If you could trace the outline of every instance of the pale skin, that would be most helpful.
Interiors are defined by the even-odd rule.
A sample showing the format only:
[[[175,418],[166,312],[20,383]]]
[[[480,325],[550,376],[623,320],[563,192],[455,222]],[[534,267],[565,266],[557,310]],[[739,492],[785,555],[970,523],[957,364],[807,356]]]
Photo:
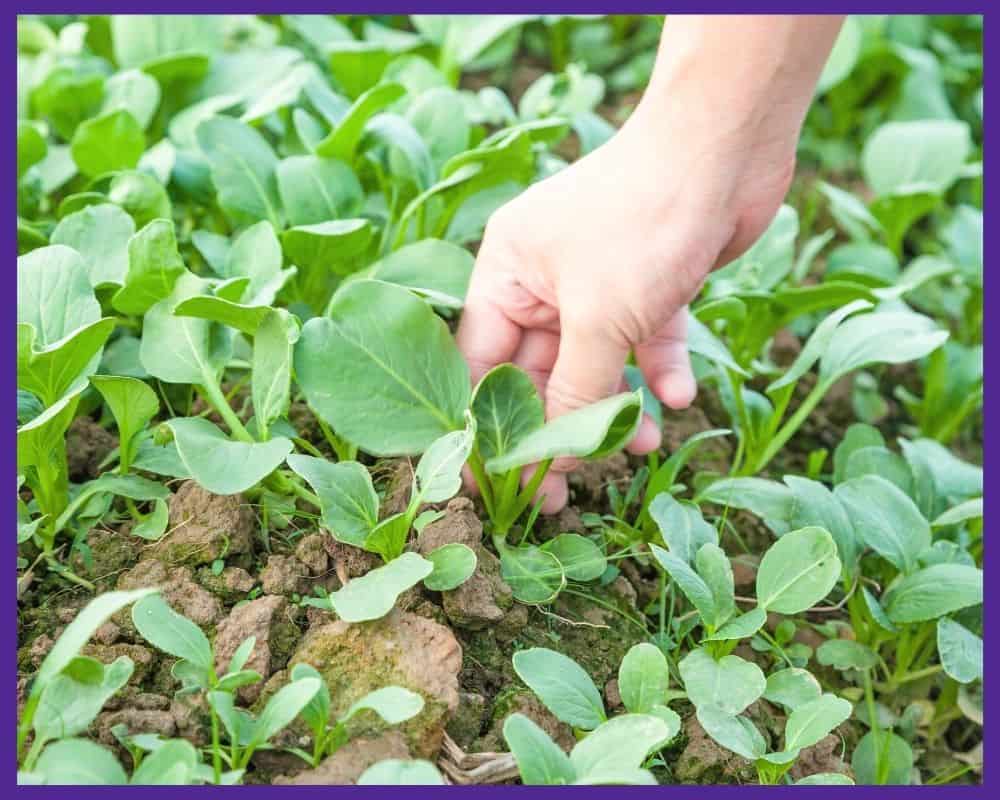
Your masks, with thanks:
[[[684,409],[697,394],[686,342],[686,306],[695,298],[709,272],[739,256],[762,234],[784,200],[794,172],[796,143],[817,80],[844,18],[839,16],[671,16],[665,24],[653,76],[641,102],[618,133],[604,145],[552,177],[536,184],[492,215],[477,257],[457,338],[475,381],[495,365],[510,361],[528,371],[545,400],[547,418],[554,418],[624,389],[623,369],[631,351],[650,389],[668,408]],[[542,483],[543,513],[553,513],[565,506],[568,496],[566,473],[576,466],[572,459],[558,459]],[[660,447],[661,431],[645,416],[628,450],[641,455]]]

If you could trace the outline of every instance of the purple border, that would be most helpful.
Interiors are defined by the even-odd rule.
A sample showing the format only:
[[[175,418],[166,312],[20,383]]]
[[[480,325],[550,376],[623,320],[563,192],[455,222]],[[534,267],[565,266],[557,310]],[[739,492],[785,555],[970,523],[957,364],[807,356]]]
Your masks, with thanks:
[[[862,2],[851,0],[828,4],[798,0],[751,0],[747,3],[682,1],[668,4],[649,0],[630,0],[619,5],[605,0],[509,0],[501,5],[503,13],[918,13],[987,13],[986,2]],[[559,792],[559,788],[507,786],[443,787],[283,787],[261,786],[215,787],[16,787],[16,768],[13,759],[7,763],[5,786],[16,791],[18,797],[49,797],[98,798],[107,793],[160,800],[221,793],[248,800],[294,795],[301,797],[398,797],[401,791],[409,798],[454,797],[459,793],[493,799]],[[140,13],[331,13],[495,13],[496,6],[481,0],[350,1],[331,4],[309,0],[252,0],[215,2],[209,10],[204,2],[144,3]],[[629,794],[642,793],[647,797],[669,793],[706,794],[711,798],[744,798],[777,791],[878,798],[901,797],[912,790],[932,798],[967,798],[995,791],[999,782],[989,772],[979,787],[808,787],[708,786],[629,787]],[[0,41],[15,42],[17,13],[139,13],[136,3],[35,0],[16,3],[16,9],[6,13]],[[15,749],[14,733],[16,666],[16,618],[9,610],[3,620],[7,694],[0,738],[9,757]],[[6,368],[2,377],[2,402],[9,420],[15,419],[14,318],[4,325]],[[995,318],[989,313],[991,291],[987,291],[984,336],[987,383],[993,386],[992,376],[1000,370],[1000,355],[995,359],[993,347],[1000,337],[1000,313]],[[16,164],[9,158],[4,160],[1,180],[8,188],[1,203],[7,219],[16,215]],[[984,78],[998,69],[994,47],[1000,47],[1000,35],[992,35],[992,25],[984,25]],[[617,787],[572,787],[573,796],[579,800],[620,797],[623,790]],[[1000,424],[984,425],[984,467],[993,448],[1000,447]],[[986,264],[1000,251],[1000,232],[987,224],[984,239]],[[12,476],[16,471],[16,434],[12,425],[4,434],[6,457]],[[1000,602],[1000,589],[987,582],[985,592],[986,618]],[[986,639],[986,667],[1000,663],[1000,640]],[[2,133],[6,153],[15,152],[15,120],[10,117]],[[1000,410],[992,391],[985,393],[984,416],[988,419]],[[6,575],[14,571],[17,550],[12,542],[2,562]],[[1000,752],[1000,736],[985,739],[985,759]],[[1000,488],[1000,476],[986,471],[985,494]],[[15,109],[16,83],[5,84],[6,108]],[[16,253],[16,231],[8,222],[4,236],[11,253]],[[16,275],[14,269],[2,277],[11,296],[16,296]],[[999,719],[1000,702],[987,692],[985,706],[994,708],[993,719]],[[8,75],[16,75],[16,47],[8,51]],[[997,172],[990,161],[984,163],[986,178]],[[990,286],[999,281],[988,275],[983,281]],[[984,120],[984,150],[988,127]],[[1000,300],[991,303],[1000,312]],[[15,308],[6,313],[15,318]]]

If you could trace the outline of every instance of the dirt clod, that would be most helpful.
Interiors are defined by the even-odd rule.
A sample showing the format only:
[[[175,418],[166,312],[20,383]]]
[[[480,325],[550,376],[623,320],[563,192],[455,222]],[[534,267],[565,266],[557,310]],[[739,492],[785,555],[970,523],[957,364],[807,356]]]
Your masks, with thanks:
[[[354,784],[366,769],[378,762],[388,759],[410,759],[410,752],[403,736],[397,731],[391,730],[380,736],[356,738],[352,740],[322,762],[317,768],[304,771],[292,778],[278,776],[273,782],[277,785],[337,785]]]
[[[503,580],[500,573],[500,560],[494,555],[483,547],[478,547],[476,570],[470,578],[455,589],[442,594],[443,607],[449,621],[458,628],[481,629],[491,624],[500,622],[513,605],[513,597],[511,589]]]
[[[483,527],[471,500],[465,497],[457,497],[448,502],[444,516],[426,525],[421,532],[417,542],[417,551],[424,555],[446,544],[459,543],[476,550],[482,541]]]
[[[305,535],[297,544],[295,550],[295,556],[308,570],[311,576],[319,576],[327,571],[329,558],[324,546],[324,540],[328,535],[320,533]]]
[[[139,562],[133,569],[120,575],[117,586],[121,591],[149,587],[158,587],[165,601],[176,611],[202,627],[210,630],[223,616],[222,604],[219,599],[194,581],[192,570],[188,567],[169,568],[159,561],[150,559]],[[131,618],[127,609],[115,615],[114,621],[125,629],[132,630]]]
[[[251,552],[256,522],[253,512],[240,495],[213,495],[193,481],[186,481],[168,501],[169,514],[168,531],[150,550],[152,556],[170,565],[184,564],[194,566],[211,563],[217,559]]]
[[[268,557],[266,565],[259,575],[263,591],[271,595],[282,595],[303,594],[309,591],[309,569],[293,556],[288,556],[273,554]]]
[[[67,432],[66,447],[69,477],[72,481],[79,482],[95,478],[99,475],[101,462],[118,446],[118,440],[116,436],[103,428],[88,416],[81,416],[73,420]]]

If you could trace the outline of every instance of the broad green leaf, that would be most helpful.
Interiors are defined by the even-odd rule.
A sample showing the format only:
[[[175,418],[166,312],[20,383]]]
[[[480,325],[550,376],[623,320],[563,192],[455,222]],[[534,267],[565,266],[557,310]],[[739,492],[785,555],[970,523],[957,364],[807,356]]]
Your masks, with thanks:
[[[513,657],[514,670],[550,711],[559,719],[567,724],[587,730],[594,730],[606,720],[603,702],[597,688],[588,674],[572,659],[560,653],[546,648],[535,647],[516,652]]]
[[[279,230],[283,226],[275,172],[278,161],[270,146],[260,133],[250,126],[231,117],[213,116],[199,124],[196,132],[198,144],[211,165],[212,181],[218,194],[219,205],[235,224],[240,225],[266,220]]]
[[[716,661],[703,647],[693,650],[680,661],[678,667],[689,699],[698,708],[705,705],[713,705],[730,714],[738,714],[763,695],[766,688],[766,679],[759,666],[734,655],[728,655]]]
[[[795,781],[794,785],[802,786],[821,785],[842,785],[851,786],[855,785],[854,781],[847,775],[840,773],[827,772],[825,773],[815,773]]]
[[[924,469],[933,481],[933,491],[939,497],[947,498],[955,502],[983,495],[983,467],[963,461],[939,442],[931,439],[920,438],[913,441],[898,440],[905,456],[915,474]]]
[[[299,662],[291,668],[291,680],[296,681],[310,677],[320,680],[320,687],[300,713],[302,719],[311,730],[325,730],[330,721],[330,705],[331,701],[329,689],[320,672],[310,664]]]
[[[410,690],[396,686],[387,686],[366,694],[352,705],[339,721],[344,722],[363,710],[371,710],[389,724],[399,724],[417,715],[424,708],[424,699],[418,694]]]
[[[78,252],[62,244],[37,249],[17,259],[17,323],[31,326],[34,330],[38,347],[43,348],[60,341],[85,326],[98,321],[101,316],[101,310],[89,282],[86,265]]]
[[[282,263],[282,252],[280,243],[270,222],[262,221],[248,227],[235,238],[226,253],[224,265],[224,274],[226,278],[246,277],[250,280],[244,294],[252,302],[273,303],[273,292],[270,296],[260,297],[262,291],[275,281],[281,271]]]
[[[404,246],[389,254],[357,274],[358,278],[374,279],[403,286],[423,296],[434,305],[459,309],[464,303],[474,259],[467,249],[447,241],[429,238]]]
[[[886,730],[867,732],[858,743],[852,756],[851,765],[859,785],[910,785],[914,762],[914,755],[908,743],[898,735]]]
[[[983,517],[983,498],[976,498],[959,504],[944,512],[932,521],[932,527],[945,527],[959,524],[971,519],[979,519]]]
[[[333,220],[290,228],[282,234],[282,246],[289,261],[306,270],[322,270],[344,275],[356,271],[359,265],[358,261],[368,248],[373,236],[372,224],[364,218]]]
[[[527,373],[512,364],[502,364],[492,369],[480,380],[473,393],[471,408],[477,423],[476,445],[482,458],[486,460],[505,455],[530,434],[544,425],[544,410],[536,388]]]
[[[112,302],[115,308],[124,314],[142,315],[155,304],[170,295],[181,276],[186,273],[186,268],[179,254],[173,224],[170,220],[158,219],[151,222],[136,233],[128,242],[128,270],[122,287],[114,296]]]
[[[411,526],[410,516],[405,512],[400,512],[384,519],[377,524],[365,538],[363,546],[366,550],[380,555],[385,562],[389,562],[401,555],[406,546]]]
[[[121,475],[108,471],[95,479],[84,484],[75,494],[72,500],[58,518],[55,523],[57,531],[63,529],[75,513],[81,508],[85,508],[89,499],[97,495],[106,494],[117,495],[140,501],[164,500],[171,495],[169,489],[161,483],[147,479],[137,475]]]
[[[698,706],[696,712],[697,718],[702,727],[717,743],[745,759],[752,761],[762,757],[768,748],[766,742],[758,730],[749,719],[732,714],[714,704]]]
[[[255,336],[262,322],[275,310],[268,305],[250,305],[203,293],[194,295],[180,301],[174,306],[173,313],[176,317],[197,319],[233,328],[251,337]]]
[[[983,639],[952,619],[942,616],[937,623],[937,647],[940,660],[946,674],[960,683],[969,683],[983,677]]]
[[[128,248],[130,239],[135,232],[135,225],[131,217],[116,205],[109,203],[101,203],[88,206],[61,219],[51,234],[50,243],[70,246],[81,254],[92,286],[123,285],[129,266]]]
[[[174,610],[157,594],[142,599],[133,606],[132,613],[132,620],[140,634],[150,643],[162,651],[191,663],[207,673],[213,668],[213,658],[212,649],[208,639],[200,627]]]
[[[932,543],[930,525],[910,498],[896,486],[878,475],[866,475],[845,482],[835,488],[834,495],[841,502],[852,522],[855,533],[863,542],[889,561],[900,571],[911,572],[916,569],[918,555]]]
[[[908,122],[889,122],[876,129],[865,143],[862,155],[861,164],[865,179],[877,196],[896,194],[911,194],[918,191],[942,193],[958,178],[971,149],[970,131],[966,123],[952,120],[920,120]]]
[[[52,743],[43,750],[34,767],[32,775],[40,776],[43,782],[50,785],[78,786],[89,785],[123,785],[128,781],[124,770],[116,758],[108,749],[87,739],[71,738]]]
[[[770,522],[788,522],[795,510],[795,497],[789,488],[777,482],[755,477],[734,477],[716,480],[700,492],[696,499],[696,503],[710,502],[723,507],[731,507],[745,509]]]
[[[514,547],[507,547],[501,553],[501,577],[511,587],[514,597],[522,603],[537,605],[543,605],[551,602],[566,585],[566,575],[561,563],[554,555],[532,545]]]
[[[715,543],[706,543],[699,548],[695,558],[695,564],[698,574],[710,590],[713,600],[713,614],[711,618],[702,620],[713,630],[721,626],[735,613],[734,582],[731,564],[723,550]]]
[[[269,699],[258,719],[253,734],[253,743],[262,744],[289,725],[298,715],[320,689],[322,684],[321,679],[306,677],[291,682],[280,689]]]
[[[573,456],[587,458],[602,458],[621,449],[631,440],[641,420],[642,412],[641,392],[629,392],[610,397],[551,420],[540,428],[528,434],[504,454],[493,457],[486,462],[487,471],[494,473],[503,473],[522,466],[561,456]]]
[[[630,713],[650,713],[654,706],[662,705],[669,687],[670,677],[666,659],[661,650],[650,643],[641,643],[631,647],[622,660],[618,673],[618,685],[623,704]]]
[[[414,497],[419,498],[419,503],[438,503],[450,500],[462,487],[462,468],[471,453],[476,434],[475,423],[470,419],[470,425],[464,430],[447,433],[432,443],[422,455],[415,470],[414,481]]]
[[[50,682],[53,677],[63,671],[78,654],[96,630],[116,611],[157,591],[151,587],[132,591],[116,591],[100,594],[88,603],[67,626],[52,647],[36,673],[31,690],[31,695],[36,695]]]
[[[712,293],[725,293],[726,289],[761,290],[771,290],[784,280],[795,264],[795,242],[799,232],[799,220],[797,211],[789,205],[782,205],[764,233],[743,255],[713,273],[709,278]]]
[[[46,405],[53,404],[81,379],[85,379],[98,368],[102,348],[117,324],[113,318],[104,318],[77,330],[66,337],[43,348],[36,348],[36,330],[29,324],[18,324],[17,357],[17,375],[18,387],[34,394]]]
[[[68,478],[64,436],[74,416],[86,383],[80,382],[66,393],[55,403],[17,430],[17,467],[19,474],[26,474],[27,480],[33,491],[41,513],[55,516],[61,513],[68,503]],[[32,480],[35,473],[40,480]]]
[[[503,727],[503,736],[517,764],[523,785],[569,785],[575,780],[576,772],[568,757],[537,724],[523,714],[513,713],[505,721]]]
[[[221,371],[229,360],[232,346],[232,336],[222,326],[207,320],[175,315],[174,311],[180,303],[192,297],[207,294],[209,287],[208,281],[189,274],[183,274],[178,279],[171,294],[151,307],[145,314],[140,349],[140,361],[150,375],[170,383],[197,384],[216,382]]]
[[[357,781],[357,785],[391,786],[443,785],[445,781],[435,766],[429,761],[419,759],[408,761],[396,759],[385,759],[367,768],[360,776]]]
[[[767,677],[766,687],[763,697],[770,702],[779,704],[792,711],[817,699],[821,696],[822,690],[818,680],[806,669],[789,667],[773,673]]]
[[[85,732],[108,700],[126,684],[133,672],[134,664],[128,656],[121,656],[109,665],[98,664],[97,682],[83,682],[76,680],[65,671],[57,675],[44,689],[33,722],[36,737],[44,741],[67,738]]]
[[[710,362],[745,377],[749,377],[749,373],[737,363],[728,349],[712,332],[712,331],[693,314],[689,313],[687,322],[688,342],[688,347],[690,351],[704,358]]]
[[[327,158],[336,158],[349,163],[352,161],[364,128],[370,118],[405,95],[406,91],[402,85],[390,82],[381,83],[362,93],[354,102],[328,136],[316,145],[315,150],[316,155]]]
[[[374,455],[419,454],[444,433],[463,428],[463,415],[469,404],[470,391],[468,369],[445,323],[434,315],[430,307],[407,290],[377,281],[356,281],[343,288],[332,300],[329,318],[314,318],[305,324],[294,352],[296,377],[311,407],[342,436]]]
[[[728,641],[748,638],[754,634],[762,628],[767,619],[767,614],[763,608],[757,607],[730,619],[714,633],[705,637],[703,641]]]
[[[914,481],[912,470],[903,457],[885,447],[862,447],[851,453],[847,463],[844,477],[846,481],[867,475],[875,475],[883,478],[896,486],[908,495],[912,495],[914,491],[913,485]]]
[[[118,110],[124,110],[130,113],[142,130],[147,129],[160,103],[161,97],[160,87],[156,80],[148,74],[136,69],[127,69],[113,75],[105,82],[102,114]]]
[[[817,84],[816,91],[817,95],[823,94],[850,76],[861,56],[863,50],[864,30],[862,25],[856,17],[848,16],[845,20],[840,32],[827,59]]]
[[[172,431],[180,458],[198,483],[210,492],[223,495],[239,493],[253,487],[280,466],[293,449],[293,442],[283,437],[274,437],[265,442],[232,441],[218,428],[206,419],[192,417],[188,418],[175,418],[166,422]]]
[[[358,462],[332,462],[306,455],[293,454],[285,458],[290,468],[308,482],[319,498],[323,525],[340,541],[359,547],[363,546],[366,536],[378,523],[379,501],[368,470]]]
[[[570,754],[569,760],[576,772],[578,780],[586,780],[588,776],[605,775],[619,771],[627,771],[639,769],[649,755],[668,740],[670,733],[667,723],[658,717],[646,714],[624,714],[605,722],[576,744]]]
[[[853,572],[860,553],[861,548],[851,520],[840,499],[821,483],[801,476],[787,475],[782,479],[792,492],[796,501],[790,524],[793,528],[814,526],[826,529],[834,539],[841,562],[849,572]]]
[[[921,358],[939,347],[948,337],[948,332],[938,328],[935,322],[929,318],[912,312],[890,311],[877,311],[853,317],[842,323],[820,359],[819,379],[828,384],[853,371],[879,363],[897,364]]]
[[[545,542],[540,549],[554,556],[560,564],[567,579],[575,581],[585,582],[595,580],[603,574],[607,567],[607,559],[597,544],[582,535],[574,533],[563,533]]]
[[[819,664],[826,666],[833,666],[836,670],[857,669],[862,670],[874,667],[878,662],[877,656],[870,648],[856,641],[847,639],[832,639],[824,642],[816,649],[816,657]]]
[[[658,563],[670,576],[695,608],[707,628],[714,629],[721,615],[716,607],[716,602],[712,589],[702,577],[687,562],[652,543],[650,547]]]
[[[145,757],[135,770],[129,782],[133,785],[179,785],[196,783],[194,776],[197,766],[201,765],[200,754],[189,741],[182,739],[172,739],[163,743]]]
[[[134,168],[145,150],[145,139],[142,128],[131,113],[125,110],[116,110],[85,121],[76,130],[71,141],[71,153],[74,161],[83,174],[92,178],[114,171]]]
[[[796,614],[806,610],[824,598],[837,582],[841,572],[841,565],[833,539],[827,531],[818,527],[806,527],[786,534],[770,547],[761,560],[756,577],[757,598],[761,608],[786,614]]]
[[[138,445],[138,437],[155,415],[159,412],[160,404],[155,392],[145,383],[134,378],[104,375],[93,375],[90,380],[103,397],[105,404],[114,417],[118,430],[120,451],[119,456],[121,473],[127,473]]]
[[[888,619],[897,624],[919,622],[936,619],[966,607],[983,603],[983,573],[980,569],[967,565],[946,563],[932,565],[905,576],[890,588],[883,599]]]
[[[169,57],[196,53],[205,55],[221,51],[225,40],[225,18],[217,15],[143,15],[124,14],[111,16],[111,31],[115,61],[122,67],[145,67],[147,72],[158,63],[164,63]]]
[[[295,226],[318,224],[330,220],[358,217],[364,206],[364,192],[358,179],[347,163],[338,160],[308,155],[285,158],[277,165],[276,176],[278,191],[290,225]]]
[[[469,547],[461,543],[454,542],[438,547],[425,556],[433,565],[433,572],[424,581],[424,586],[431,591],[448,591],[456,588],[470,578],[475,571],[477,563],[476,553]]]
[[[242,121],[250,123],[265,119],[271,114],[277,113],[298,101],[307,82],[318,79],[319,68],[310,61],[297,61],[281,77],[252,99],[240,117]]]
[[[850,702],[827,692],[816,699],[794,708],[788,718],[785,730],[785,752],[802,749],[814,745],[852,715],[853,707]]]
[[[299,334],[299,324],[296,318],[283,309],[274,308],[266,314],[258,327],[254,337],[251,371],[251,393],[256,423],[262,438],[267,438],[267,431],[271,423],[287,414],[290,400],[293,348]]]
[[[17,124],[17,176],[18,182],[31,167],[44,159],[47,153],[47,144],[45,138],[38,125],[32,122],[19,120]]]
[[[152,541],[158,540],[166,531],[169,523],[169,507],[164,499],[155,499],[152,511],[136,523],[131,530],[131,534],[140,538]]]
[[[714,527],[706,522],[697,506],[689,503],[681,503],[668,492],[664,491],[657,495],[648,506],[649,515],[658,527],[664,541],[673,555],[689,564],[693,562],[698,551],[704,544],[717,544],[718,535]]]
[[[341,619],[349,623],[362,622],[381,618],[391,611],[399,595],[433,573],[434,564],[415,553],[404,553],[383,566],[372,570],[360,577],[352,579],[347,585],[327,596],[331,606]]]
[[[879,600],[868,588],[863,586],[862,593],[866,607],[877,625],[889,633],[898,633],[898,629],[892,623]]]

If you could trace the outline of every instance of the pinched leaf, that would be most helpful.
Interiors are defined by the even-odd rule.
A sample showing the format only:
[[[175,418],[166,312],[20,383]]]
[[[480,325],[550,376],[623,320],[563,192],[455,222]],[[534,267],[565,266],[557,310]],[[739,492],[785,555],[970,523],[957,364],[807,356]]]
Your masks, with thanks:
[[[830,534],[824,529],[817,527],[807,527],[786,534],[768,549],[761,561],[756,578],[757,601],[763,609],[788,614],[795,614],[804,611],[826,597],[841,574],[841,563],[837,555],[837,548]]]
[[[707,523],[696,505],[687,503],[682,503],[667,492],[661,492],[649,505],[649,515],[657,525],[666,544],[673,555],[690,564],[701,546],[708,543],[717,544],[718,535],[714,527]]]
[[[170,295],[180,276],[187,272],[178,250],[173,223],[169,220],[156,219],[137,232],[128,242],[128,269],[122,288],[113,296],[112,305],[123,314],[142,315],[152,306]]]
[[[307,481],[319,498],[323,525],[340,541],[359,547],[363,546],[368,533],[378,524],[379,501],[368,470],[358,462],[332,462],[306,455],[293,454],[286,457],[289,467]]]
[[[592,731],[606,720],[603,702],[597,688],[588,674],[576,661],[551,649],[536,647],[516,652],[513,657],[513,668],[518,675],[558,719],[570,725]]]
[[[561,456],[572,456],[586,458],[602,458],[623,448],[634,435],[642,416],[642,393],[637,391],[613,396],[551,420],[541,427],[523,437],[519,442],[504,454],[493,457],[486,462],[487,471],[494,473],[503,473],[526,465]]]
[[[252,736],[251,745],[258,745],[266,742],[290,724],[307,705],[320,689],[323,681],[314,677],[305,677],[288,683],[271,696],[257,720]]]
[[[408,538],[411,525],[410,517],[405,511],[388,517],[377,524],[366,537],[363,545],[364,549],[380,555],[385,562],[389,562],[397,558],[404,551]]]
[[[455,542],[438,547],[425,556],[433,565],[433,572],[424,581],[425,587],[432,591],[446,591],[453,590],[470,578],[475,571],[477,564],[476,554],[471,548],[464,544]]]
[[[654,556],[662,568],[666,571],[699,613],[706,627],[714,628],[717,612],[715,600],[712,590],[704,579],[687,562],[652,543],[650,547]]]
[[[699,355],[715,365],[732,371],[741,376],[749,377],[749,373],[738,364],[726,346],[715,335],[712,331],[693,314],[689,313],[687,322],[688,346],[690,351]]]
[[[415,553],[404,553],[388,563],[352,580],[342,588],[330,594],[327,599],[329,604],[341,619],[350,623],[362,622],[381,618],[391,611],[399,595],[430,575],[434,568],[433,563]]]
[[[969,683],[983,677],[983,639],[962,625],[947,617],[941,617],[937,624],[937,645],[940,660],[946,674],[960,683]]]
[[[902,490],[879,475],[865,475],[845,482],[835,488],[834,494],[846,510],[856,534],[862,541],[903,572],[911,572],[917,568],[919,554],[931,545],[931,527],[912,500]]]
[[[313,318],[305,324],[295,350],[295,369],[298,381],[313,409],[342,436],[374,455],[418,454],[443,434],[462,428],[470,393],[468,369],[445,323],[436,317],[429,306],[405,289],[377,281],[356,281],[344,287],[332,300],[329,318]]]
[[[665,656],[660,649],[650,643],[641,643],[631,647],[622,660],[618,674],[619,691],[625,708],[632,713],[650,713],[654,707],[663,703],[669,686],[670,676]]]
[[[536,388],[527,373],[512,364],[502,364],[492,369],[480,380],[472,395],[472,411],[477,423],[476,446],[481,457],[485,460],[506,455],[527,436],[544,425],[544,410]]]
[[[212,493],[224,495],[235,494],[251,488],[280,466],[293,449],[292,441],[283,437],[275,437],[265,442],[252,442],[232,441],[218,428],[205,418],[174,418],[166,422],[172,431],[180,458],[198,483]]]
[[[569,785],[576,779],[576,772],[568,757],[534,721],[520,713],[513,713],[505,721],[503,727],[503,736],[516,761],[523,785]]]
[[[678,665],[688,697],[695,706],[713,705],[730,714],[738,714],[764,694],[766,687],[766,679],[759,666],[734,655],[728,655],[717,661],[703,648],[697,648],[682,659]]]
[[[884,604],[889,619],[896,624],[919,622],[935,619],[966,607],[983,603],[983,570],[963,564],[945,563],[930,566],[907,575],[892,586],[885,595]]]
[[[714,543],[706,543],[699,548],[695,558],[695,566],[699,575],[711,592],[713,604],[713,612],[711,617],[703,620],[712,631],[722,625],[735,613],[734,580],[730,561],[722,549]]]

